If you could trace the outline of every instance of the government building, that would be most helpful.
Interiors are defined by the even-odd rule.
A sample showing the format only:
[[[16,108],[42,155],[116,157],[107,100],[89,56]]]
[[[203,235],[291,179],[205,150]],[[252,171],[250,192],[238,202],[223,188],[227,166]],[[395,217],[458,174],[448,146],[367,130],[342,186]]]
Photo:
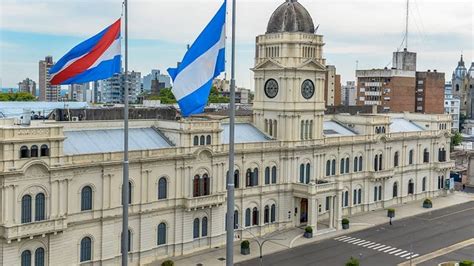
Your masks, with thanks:
[[[449,115],[432,115],[405,113],[351,115],[343,114],[325,115],[324,89],[327,68],[323,53],[323,36],[316,34],[312,18],[306,9],[295,0],[281,4],[270,18],[266,33],[256,37],[255,80],[255,97],[252,116],[239,118],[236,128],[235,163],[235,219],[234,224],[236,241],[249,237],[247,230],[258,236],[286,228],[306,226],[340,229],[342,218],[407,202],[446,194],[445,181],[454,165],[449,156],[451,123]],[[121,259],[120,249],[122,204],[121,200],[123,145],[123,121],[37,122],[0,120],[0,201],[0,265],[118,265]],[[204,115],[180,120],[134,120],[130,122],[130,156],[129,259],[131,265],[139,265],[216,247],[225,244],[226,189],[229,133],[228,118],[223,116]]]

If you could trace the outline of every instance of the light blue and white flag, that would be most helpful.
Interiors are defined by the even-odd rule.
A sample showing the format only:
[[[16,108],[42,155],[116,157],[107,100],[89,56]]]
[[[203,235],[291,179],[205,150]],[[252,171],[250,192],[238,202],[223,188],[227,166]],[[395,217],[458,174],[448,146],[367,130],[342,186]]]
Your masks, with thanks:
[[[225,70],[225,32],[226,10],[226,0],[216,14],[186,53],[180,65],[176,68],[169,68],[168,72],[173,80],[173,87],[172,91],[180,107],[182,115],[185,117],[194,114],[202,113],[207,103],[213,80]]]

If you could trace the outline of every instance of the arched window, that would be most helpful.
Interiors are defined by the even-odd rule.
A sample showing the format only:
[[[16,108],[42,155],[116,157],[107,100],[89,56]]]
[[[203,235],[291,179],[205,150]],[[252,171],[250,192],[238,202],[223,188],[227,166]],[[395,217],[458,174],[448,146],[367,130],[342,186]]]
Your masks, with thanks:
[[[345,161],[345,173],[349,173],[350,164],[349,166],[350,163],[349,160],[349,157],[347,157]]]
[[[377,171],[378,171],[378,164],[379,160],[378,159],[378,155],[375,155],[374,162],[374,170]]]
[[[199,175],[195,175],[193,179],[193,197],[199,197],[200,195],[200,177]]]
[[[427,148],[425,148],[423,154],[423,163],[429,163],[429,152]]]
[[[40,221],[45,220],[45,195],[42,193],[38,193],[35,197],[35,221]]]
[[[382,187],[380,184],[378,191],[378,200],[382,200],[382,195],[383,189],[382,191]]]
[[[307,163],[306,166],[306,176],[305,176],[306,178],[305,183],[308,184],[309,184],[310,178],[311,167],[309,163]]]
[[[265,181],[265,184],[270,184],[270,167],[266,167],[265,170],[265,179],[264,177]]]
[[[202,177],[203,185],[203,195],[210,195],[210,179],[208,175],[209,174],[203,174],[203,179]]]
[[[254,186],[258,186],[259,181],[258,174],[259,173],[258,168],[254,168],[254,170],[252,176],[253,176],[252,181],[252,185]]]
[[[394,155],[394,167],[398,167],[399,165],[399,153],[397,150]]]
[[[44,266],[44,260],[45,254],[44,248],[40,247],[35,250],[35,266]]]
[[[305,124],[304,126],[304,121],[301,121],[301,122],[300,137],[302,141],[304,138],[304,128]]]
[[[413,149],[409,151],[409,165],[413,164],[413,159],[414,153]]]
[[[42,158],[44,156],[48,156],[50,155],[49,148],[47,145],[42,145],[41,148],[41,154]]]
[[[374,188],[374,201],[375,203],[378,199],[378,188],[376,185]]]
[[[259,223],[259,213],[257,207],[254,207],[252,213],[252,225],[258,225]]]
[[[234,184],[235,188],[239,188],[240,182],[240,175],[239,170],[235,170],[234,173]]]
[[[362,190],[360,187],[358,190],[358,204],[361,204],[362,202]]]
[[[344,193],[344,207],[348,207],[349,205],[349,193],[350,192],[346,191]]]
[[[358,156],[354,157],[354,163],[353,168],[354,172],[357,172],[358,170],[358,157],[356,157]]]
[[[158,199],[166,199],[167,197],[167,181],[165,177],[161,177],[159,180],[158,185]]]
[[[441,188],[444,188],[445,186],[445,182],[444,184],[445,180],[444,182],[444,176],[441,176]]]
[[[245,226],[247,227],[251,225],[251,212],[250,208],[247,208],[245,214]]]
[[[26,250],[22,252],[21,257],[21,266],[31,266],[31,251],[27,250]]]
[[[193,237],[194,239],[199,238],[200,222],[199,218],[195,218],[193,222]]]
[[[92,192],[92,188],[89,186],[85,186],[81,191],[81,211],[90,210],[92,209],[92,196],[93,198]]]
[[[272,184],[276,184],[277,182],[277,170],[276,166],[274,166],[272,167],[271,178],[271,182]]]
[[[422,182],[422,190],[423,192],[426,191],[426,177],[423,177]]]
[[[202,237],[206,237],[208,234],[208,221],[207,217],[203,217],[202,220]]]
[[[353,192],[353,205],[356,205],[357,203],[357,189],[354,189]]]
[[[88,237],[84,237],[81,241],[80,256],[80,260],[81,262],[90,261],[91,259],[91,255],[92,247],[91,238]]]
[[[393,185],[393,190],[392,194],[393,198],[399,197],[398,196],[398,182],[395,182]]]
[[[199,137],[198,136],[194,136],[193,146],[194,144],[194,146],[198,146],[199,144]]]
[[[340,174],[344,174],[345,170],[345,160],[343,157],[340,162]]]
[[[237,210],[235,210],[234,213],[234,229],[238,229],[239,223],[239,216],[238,216],[239,214]]]
[[[332,161],[331,169],[332,168],[331,170],[331,174],[334,175],[336,174],[336,161],[334,158]]]
[[[276,205],[274,204],[272,204],[271,207],[270,222],[272,223],[276,221]]]
[[[22,146],[20,149],[20,158],[28,158],[30,157],[30,153],[28,147],[26,146]]]
[[[377,170],[381,170],[379,171],[383,170],[383,156],[381,153],[379,156],[379,169]]]
[[[264,208],[264,224],[265,224],[269,223],[270,217],[270,209],[268,205],[267,204]]]
[[[207,145],[211,145],[211,137],[212,136],[208,135],[206,137],[206,143]]]
[[[247,169],[246,174],[246,187],[251,187],[252,185],[252,173],[251,169]]]
[[[31,157],[38,157],[39,153],[38,155],[38,147],[37,145],[33,145],[31,148],[31,149],[30,153]]]
[[[166,238],[167,230],[166,225],[165,223],[161,223],[158,225],[157,236],[157,245],[161,245],[166,244]]]
[[[270,136],[273,136],[273,120],[269,120],[269,132]]]
[[[331,163],[329,159],[326,164],[326,176],[330,176],[331,172]]]
[[[362,171],[363,169],[363,159],[362,155],[360,156],[359,157],[359,171]]]
[[[31,204],[32,199],[30,195],[24,195],[22,198],[22,203],[21,218],[21,222],[24,223],[30,223],[32,219],[32,208]]]
[[[408,185],[408,194],[414,194],[414,184],[412,179],[410,179]]]
[[[202,135],[200,137],[200,145],[205,145],[205,137],[206,136]]]

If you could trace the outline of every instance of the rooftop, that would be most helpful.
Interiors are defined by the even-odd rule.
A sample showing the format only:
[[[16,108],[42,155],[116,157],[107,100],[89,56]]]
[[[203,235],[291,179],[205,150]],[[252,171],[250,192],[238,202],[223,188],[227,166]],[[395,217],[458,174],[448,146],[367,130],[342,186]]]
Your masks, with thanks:
[[[391,118],[390,131],[392,133],[407,132],[411,132],[424,131],[424,129],[412,122],[406,119],[402,118]]]
[[[235,143],[242,143],[263,142],[270,141],[270,138],[268,137],[258,129],[249,123],[235,123]],[[229,144],[229,124],[222,124],[223,131],[221,133],[221,144]]]

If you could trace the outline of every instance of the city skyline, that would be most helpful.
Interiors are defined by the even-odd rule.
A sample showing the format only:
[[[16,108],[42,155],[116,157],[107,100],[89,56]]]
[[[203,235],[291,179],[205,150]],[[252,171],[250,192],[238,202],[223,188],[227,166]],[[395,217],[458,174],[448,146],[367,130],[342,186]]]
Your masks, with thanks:
[[[121,5],[110,1],[101,1],[93,12],[81,12],[88,8],[88,1],[63,3],[60,7],[50,8],[56,1],[37,3],[30,1],[7,1],[2,6],[0,32],[1,61],[0,76],[2,87],[16,87],[18,82],[28,77],[38,82],[38,61],[50,54],[56,60],[73,46],[89,35],[93,34],[121,15]],[[376,6],[372,0],[358,1],[354,3],[346,1],[332,1],[323,5],[321,1],[300,0],[314,16],[315,25],[320,25],[317,33],[325,36],[324,56],[329,64],[335,65],[344,82],[355,79],[356,61],[359,69],[381,68],[388,66],[393,52],[400,48],[404,32],[405,0],[392,1]],[[186,45],[194,39],[205,24],[207,19],[221,2],[220,0],[194,1],[161,1],[157,3],[149,1],[141,1],[132,5],[130,11],[130,69],[148,74],[152,69],[159,69],[163,72],[181,59],[186,49]],[[473,29],[470,11],[473,3],[466,0],[461,0],[450,2],[417,0],[411,1],[410,14],[410,29],[408,49],[418,53],[419,70],[435,69],[446,74],[448,80],[462,52],[466,62],[472,62],[473,42],[470,35]],[[254,36],[264,34],[266,30],[266,23],[273,9],[284,1],[243,1],[238,4],[238,13],[241,17],[237,22],[237,85],[254,90],[253,74],[249,69],[253,66],[254,54]],[[359,17],[341,25],[345,18],[352,17],[359,13]],[[186,15],[191,12],[202,14],[198,17]],[[13,18],[21,13],[22,21]],[[172,23],[179,23],[179,31],[174,27]],[[180,16],[176,17],[176,10],[180,11]],[[62,27],[57,27],[59,19]],[[183,9],[183,4],[189,8]]]

